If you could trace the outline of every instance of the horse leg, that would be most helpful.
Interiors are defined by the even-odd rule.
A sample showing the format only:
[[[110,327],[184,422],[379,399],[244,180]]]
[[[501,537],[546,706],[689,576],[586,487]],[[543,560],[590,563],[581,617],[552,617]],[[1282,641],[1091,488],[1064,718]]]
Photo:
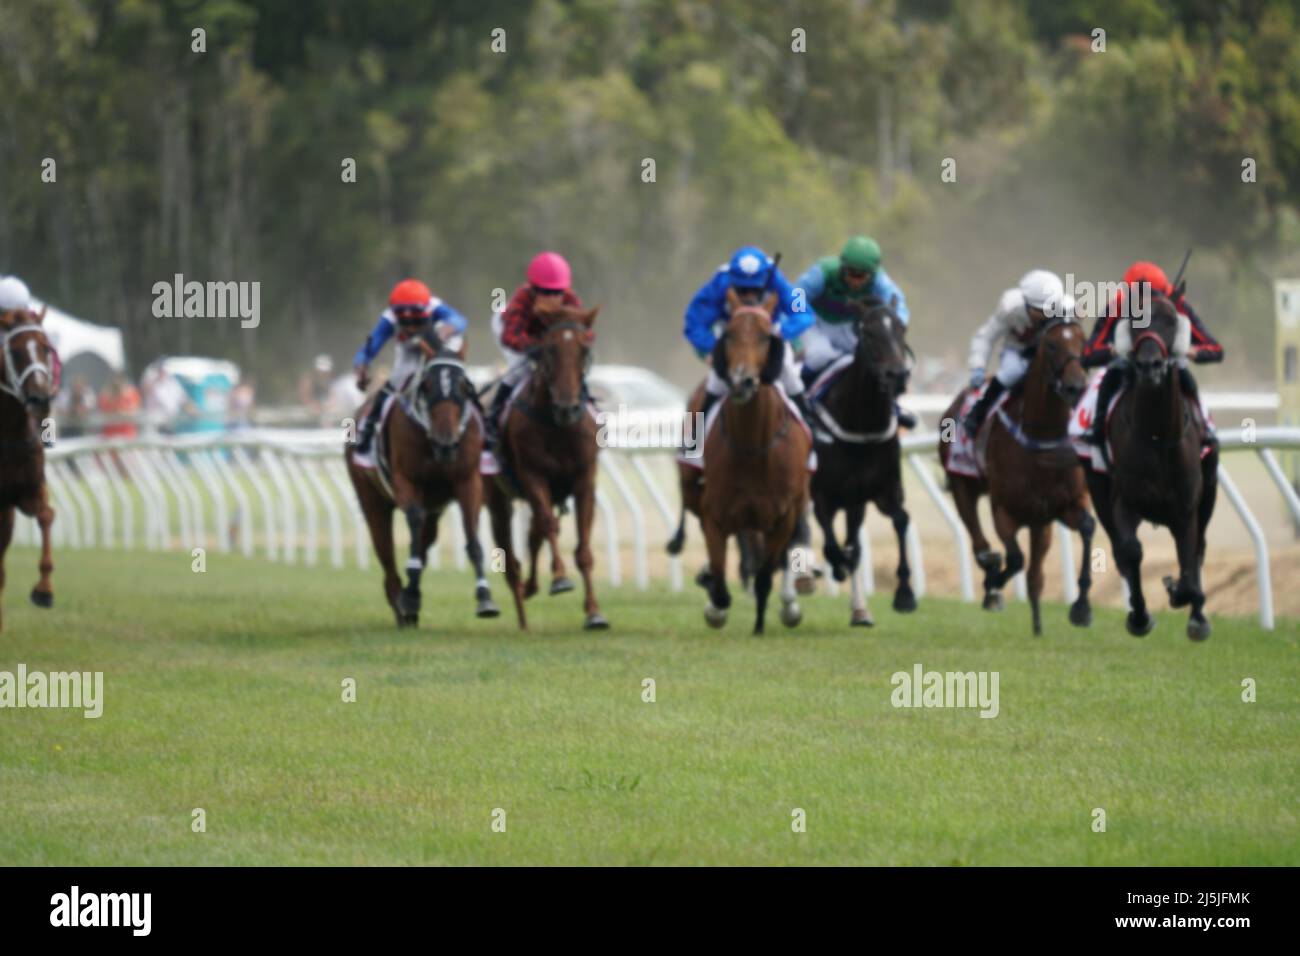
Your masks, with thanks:
[[[5,582],[4,557],[11,541],[15,518],[13,506],[0,510],[0,596],[2,596]],[[3,632],[3,620],[2,613],[0,613],[0,632]]]
[[[1143,556],[1143,549],[1137,537],[1137,528],[1140,520],[1122,500],[1115,500],[1112,511],[1116,536],[1114,540],[1116,562],[1128,585],[1130,594],[1130,610],[1126,619],[1126,627],[1131,635],[1141,637],[1149,633],[1155,624],[1147,609],[1141,583],[1141,567]]]
[[[894,494],[895,500],[887,502],[886,512],[891,519],[896,533],[899,561],[897,568],[897,576],[898,584],[893,601],[893,607],[896,612],[908,613],[916,610],[917,604],[915,594],[910,584],[911,575],[907,545],[907,534],[911,518],[902,505],[901,483]]]
[[[436,537],[437,516],[429,512],[419,503],[411,501],[401,508],[407,521],[410,537],[409,553],[406,565],[407,583],[398,595],[398,608],[402,615],[402,625],[417,625],[421,602],[420,581],[427,552],[426,538],[430,545]],[[432,524],[432,528],[426,528],[426,524]]]
[[[802,620],[802,610],[798,602],[797,584],[799,569],[808,567],[805,561],[800,561],[796,567],[792,549],[787,548],[784,552],[777,553],[773,559],[773,564],[779,561],[782,569],[782,580],[780,594],[782,603],[781,620],[786,627],[796,627]]]
[[[1027,576],[1027,589],[1032,611],[1033,632],[1036,637],[1042,635],[1040,602],[1044,584],[1043,562],[1051,543],[1052,526],[1050,522],[1042,525],[1030,527],[1030,555]]]
[[[680,554],[684,547],[686,532],[686,510],[683,505],[680,512],[679,523],[674,533],[666,545],[666,550],[669,555],[675,556]]]
[[[825,495],[818,494],[813,499],[814,514],[823,534],[824,544],[823,552],[835,581],[841,582],[846,579],[848,572],[848,557],[841,548],[836,538],[833,526],[835,511]]]
[[[1175,533],[1175,538],[1179,567],[1179,580],[1175,583],[1171,577],[1165,577],[1164,582],[1172,607],[1192,606],[1186,631],[1188,638],[1197,642],[1210,637],[1211,627],[1203,613],[1204,597],[1201,587],[1199,554],[1201,550],[1197,515],[1189,515]]]
[[[797,592],[806,595],[814,593],[816,589],[816,577],[810,564],[804,563],[794,572],[794,585]],[[806,510],[798,514],[792,542],[794,546],[807,551],[811,542],[811,530],[807,515]],[[787,562],[782,562],[786,574],[792,573]]]
[[[846,575],[850,586],[850,626],[874,626],[874,619],[868,606],[859,569],[862,558],[862,550],[858,545],[861,528],[865,515],[866,507],[864,502],[855,502],[845,506],[845,520],[846,538],[844,547],[841,553],[846,573],[836,578],[843,581]],[[828,541],[833,539],[828,535]]]
[[[398,626],[402,626],[404,622],[402,613],[398,606],[398,598],[401,588],[401,581],[395,564],[392,525],[393,504],[376,489],[367,477],[354,474],[349,468],[362,510],[366,520],[374,551],[383,571],[383,589],[386,600],[394,612]]]
[[[717,628],[721,627],[726,623],[727,613],[731,600],[725,581],[727,537],[716,521],[706,516],[702,521],[708,557],[707,587],[709,595],[709,600],[704,613],[706,622],[712,627]]]
[[[982,605],[985,610],[1001,610],[1004,604],[1000,589],[995,583],[1002,561],[1001,555],[992,549],[982,530],[978,509],[979,492],[977,481],[966,476],[950,475],[951,490],[958,513],[971,538],[973,553],[977,563],[984,573],[984,596]]]
[[[594,564],[591,546],[591,537],[595,511],[595,484],[593,463],[593,473],[582,476],[575,484],[574,496],[576,506],[577,544],[573,555],[582,576],[584,588],[584,609],[585,613],[584,630],[605,629],[610,626],[601,612],[595,595],[592,574]],[[552,593],[556,592],[552,583]]]
[[[51,546],[51,529],[55,514],[49,504],[47,487],[43,483],[29,508],[22,508],[23,512],[37,520],[41,538],[41,553],[38,565],[40,576],[30,596],[32,603],[38,607],[48,609],[53,605],[52,587],[50,579],[53,569]]]
[[[1004,567],[993,576],[994,590],[999,591],[1025,567],[1024,556],[1016,540],[1017,523],[1004,506],[994,505],[993,513],[994,527],[1006,550],[1007,559]]]
[[[479,535],[479,517],[482,506],[482,484],[477,474],[457,484],[456,497],[461,515],[466,544],[466,553],[474,569],[476,584],[475,588],[476,616],[486,618],[497,617],[500,611],[492,600],[483,565],[483,550]]]
[[[506,580],[514,600],[520,629],[526,631],[527,625],[520,565],[513,551],[511,520],[512,514],[512,501],[494,480],[489,487],[488,496],[488,505],[494,542],[504,555]]]
[[[1079,595],[1070,607],[1069,620],[1073,625],[1081,627],[1090,626],[1092,619],[1089,597],[1091,585],[1092,542],[1096,526],[1096,521],[1082,502],[1078,502],[1064,518],[1064,522],[1070,529],[1078,531],[1082,540],[1082,549],[1078,582]]]

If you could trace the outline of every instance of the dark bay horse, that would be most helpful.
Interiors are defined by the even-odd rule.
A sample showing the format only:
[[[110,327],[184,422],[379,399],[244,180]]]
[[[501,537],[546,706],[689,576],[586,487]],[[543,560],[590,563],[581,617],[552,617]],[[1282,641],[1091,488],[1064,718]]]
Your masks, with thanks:
[[[37,520],[41,533],[40,577],[30,595],[33,605],[48,609],[53,605],[52,584],[51,528],[55,515],[49,503],[44,473],[44,451],[42,436],[54,388],[52,365],[53,352],[42,324],[45,310],[38,314],[23,309],[0,314],[0,332],[3,369],[0,373],[0,593],[5,583],[4,556],[10,544],[15,525],[15,508]]]
[[[391,477],[391,492],[384,485],[380,470],[363,468],[354,463],[351,443],[344,449],[349,473],[368,525],[374,549],[384,572],[383,589],[399,626],[416,626],[421,606],[420,580],[429,548],[436,540],[439,517],[453,499],[458,504],[466,540],[466,551],[476,574],[476,615],[493,618],[500,613],[491,598],[483,567],[483,553],[478,533],[483,496],[479,465],[485,431],[475,403],[475,389],[459,357],[449,352],[435,351],[399,396],[376,437],[376,460]],[[395,508],[403,513],[411,535],[406,582],[404,589],[395,563],[392,519]]]
[[[710,563],[705,583],[710,598],[704,616],[713,628],[724,625],[731,600],[725,581],[727,537],[749,532],[755,532],[759,558],[753,586],[756,603],[755,635],[763,633],[766,607],[778,563],[782,568],[782,622],[795,627],[801,619],[787,553],[799,519],[808,505],[807,461],[812,441],[794,417],[776,385],[765,382],[786,345],[774,332],[772,318],[777,296],[769,292],[760,305],[744,305],[733,289],[728,290],[729,318],[714,365],[730,389],[704,442],[704,478],[699,505]]]
[[[917,607],[907,555],[906,536],[910,521],[904,502],[895,398],[904,390],[910,369],[904,326],[890,307],[876,298],[858,302],[857,341],[851,363],[838,374],[815,404],[818,468],[811,481],[812,508],[825,537],[825,556],[837,582],[850,578],[851,625],[868,626],[874,624],[856,572],[862,556],[857,542],[869,501],[891,519],[897,536],[899,559],[893,607],[898,612],[913,612]],[[833,525],[836,514],[843,509],[846,516],[845,545],[838,544]]]
[[[1107,426],[1112,465],[1110,476],[1090,470],[1088,477],[1099,516],[1111,540],[1116,562],[1128,585],[1131,605],[1126,624],[1130,635],[1145,636],[1155,625],[1146,605],[1141,583],[1142,548],[1136,531],[1143,520],[1168,527],[1175,542],[1179,567],[1178,579],[1167,576],[1162,580],[1172,608],[1191,607],[1186,633],[1191,640],[1208,639],[1212,628],[1203,611],[1205,599],[1200,576],[1206,549],[1205,531],[1213,514],[1217,493],[1218,447],[1202,457],[1203,421],[1180,385],[1178,370],[1178,337],[1188,335],[1187,322],[1165,296],[1152,296],[1149,326],[1132,337],[1132,381],[1115,404]]]
[[[548,541],[552,556],[552,595],[572,590],[558,546],[559,522],[556,512],[571,495],[574,499],[577,541],[574,557],[584,580],[584,629],[603,629],[610,626],[600,610],[593,588],[591,537],[594,518],[597,471],[597,425],[584,400],[583,382],[590,363],[597,307],[589,310],[565,308],[553,318],[541,343],[530,353],[531,373],[520,395],[513,401],[501,427],[499,455],[503,473],[489,485],[488,500],[495,542],[504,551],[507,582],[514,596],[520,629],[528,629],[524,601],[537,592],[537,558],[542,543]],[[530,571],[526,584],[513,549],[511,526],[513,499],[520,496],[528,503],[532,516],[528,539]]]
[[[1013,393],[984,426],[987,433],[985,478],[979,479],[949,471],[950,487],[961,518],[970,535],[977,563],[985,572],[985,609],[1001,609],[1001,588],[1025,567],[1024,555],[1015,538],[1022,527],[1030,529],[1030,555],[1027,581],[1035,636],[1041,634],[1040,600],[1044,582],[1042,565],[1051,543],[1052,522],[1058,520],[1080,533],[1083,545],[1078,597],[1069,610],[1070,623],[1081,627],[1090,625],[1091,551],[1095,522],[1088,508],[1088,494],[1082,469],[1068,437],[1068,425],[1074,406],[1086,387],[1087,377],[1080,360],[1085,339],[1081,326],[1074,319],[1052,319],[1037,334],[1034,354],[1019,394]],[[982,533],[977,508],[979,497],[986,492],[990,495],[995,530],[1008,552],[1005,567]],[[965,389],[945,413],[939,453],[946,469],[963,401]]]

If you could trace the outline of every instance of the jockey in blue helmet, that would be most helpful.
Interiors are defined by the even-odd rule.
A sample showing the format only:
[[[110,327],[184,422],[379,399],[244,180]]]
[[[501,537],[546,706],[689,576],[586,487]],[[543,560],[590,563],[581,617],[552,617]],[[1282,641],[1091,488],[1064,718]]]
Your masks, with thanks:
[[[707,414],[714,402],[727,391],[727,382],[712,365],[711,357],[720,333],[728,318],[727,291],[734,288],[745,304],[758,304],[768,292],[776,292],[780,307],[775,315],[774,329],[784,341],[784,358],[779,381],[784,391],[795,403],[806,421],[811,420],[804,396],[804,386],[794,358],[798,337],[812,324],[813,315],[802,302],[796,302],[794,289],[773,260],[757,246],[746,246],[737,250],[728,262],[719,267],[710,280],[694,295],[685,313],[684,334],[699,357],[710,364],[702,413]]]

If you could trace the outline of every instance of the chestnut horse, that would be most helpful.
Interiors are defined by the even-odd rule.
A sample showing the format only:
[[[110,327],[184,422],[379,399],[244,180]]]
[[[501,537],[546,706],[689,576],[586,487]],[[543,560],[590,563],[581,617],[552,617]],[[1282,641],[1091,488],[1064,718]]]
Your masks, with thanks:
[[[39,314],[24,310],[17,310],[0,314],[0,331],[3,369],[0,373],[0,553],[0,593],[5,583],[4,556],[10,544],[15,524],[15,508],[37,520],[41,536],[40,577],[30,595],[31,603],[46,610],[53,605],[52,584],[51,528],[55,515],[49,503],[44,473],[44,450],[41,436],[54,388],[52,367],[53,351],[42,325],[45,312],[43,307]]]
[[[452,499],[458,503],[466,541],[466,551],[476,574],[476,615],[493,618],[500,613],[491,598],[483,567],[483,553],[478,534],[483,494],[479,468],[484,436],[483,423],[475,401],[475,388],[458,356],[441,349],[423,364],[406,388],[394,398],[394,405],[375,437],[375,454],[391,478],[391,494],[382,482],[379,469],[362,468],[354,462],[351,443],[344,449],[349,473],[366,519],[374,549],[384,572],[383,590],[400,627],[417,625],[421,602],[420,580],[429,548],[436,540],[439,517]],[[395,509],[401,509],[411,533],[406,584],[404,589],[395,563],[392,518]]]
[[[1097,510],[1111,540],[1116,562],[1129,587],[1131,608],[1126,623],[1130,635],[1145,636],[1155,624],[1145,604],[1141,581],[1142,548],[1136,530],[1143,519],[1167,527],[1175,540],[1179,568],[1178,580],[1166,575],[1163,581],[1172,608],[1191,607],[1186,633],[1191,640],[1208,639],[1212,628],[1203,611],[1205,599],[1200,577],[1206,549],[1205,530],[1213,514],[1217,493],[1218,447],[1202,458],[1202,421],[1192,402],[1185,396],[1179,380],[1177,339],[1190,334],[1186,322],[1166,296],[1152,296],[1150,325],[1133,338],[1132,381],[1116,403],[1106,429],[1113,454],[1111,475],[1089,470],[1088,478]]]
[[[904,325],[886,303],[874,298],[855,303],[858,313],[855,325],[857,341],[852,360],[826,389],[823,399],[815,400],[816,432],[827,431],[817,436],[818,468],[811,481],[812,508],[825,537],[824,553],[837,582],[850,578],[851,625],[869,626],[874,623],[856,572],[862,556],[858,546],[859,534],[869,501],[891,519],[897,536],[899,559],[893,607],[897,612],[913,612],[917,606],[910,580],[906,538],[910,519],[905,509],[895,398],[904,390],[910,370]],[[838,544],[833,525],[835,515],[843,509],[846,517],[845,545]]]
[[[530,351],[531,373],[519,394],[514,398],[499,431],[498,457],[503,471],[488,487],[488,504],[495,542],[505,555],[505,574],[514,597],[520,629],[528,630],[524,601],[537,593],[537,561],[542,541],[548,541],[552,556],[552,596],[572,590],[558,546],[559,522],[556,512],[571,495],[574,500],[577,541],[574,557],[584,582],[584,629],[606,629],[609,625],[599,607],[593,588],[591,537],[594,518],[597,469],[597,425],[584,400],[584,379],[590,364],[596,309],[564,308],[555,315],[540,343]],[[526,500],[532,515],[528,538],[530,569],[527,582],[522,582],[520,565],[514,553],[511,524],[514,497]]]
[[[755,635],[763,633],[766,607],[777,563],[782,566],[782,623],[791,628],[802,619],[787,558],[789,546],[809,498],[807,464],[812,441],[770,379],[786,344],[772,329],[777,295],[768,293],[760,305],[744,305],[734,289],[728,289],[729,319],[713,362],[730,389],[716,412],[716,425],[704,439],[704,478],[699,505],[710,565],[704,584],[710,594],[704,617],[711,627],[723,626],[731,600],[725,581],[727,537],[756,531],[759,557],[753,585],[756,604]]]
[[[1052,319],[1037,334],[1034,354],[1019,394],[1014,394],[990,417],[983,431],[987,433],[985,478],[979,479],[949,471],[950,487],[962,521],[970,534],[976,559],[985,572],[985,609],[1001,609],[1001,588],[1026,566],[1024,556],[1015,538],[1018,530],[1027,526],[1030,530],[1030,554],[1027,581],[1035,636],[1041,635],[1040,600],[1044,582],[1042,564],[1051,543],[1052,523],[1058,519],[1082,536],[1082,555],[1078,599],[1070,606],[1069,621],[1079,627],[1090,625],[1091,551],[1095,522],[1089,510],[1087,489],[1082,469],[1068,436],[1068,425],[1074,406],[1086,387],[1087,377],[1080,360],[1086,335],[1075,319]],[[979,496],[986,492],[990,495],[995,530],[1008,551],[1005,567],[982,533],[977,508]],[[939,455],[946,468],[965,393],[964,389],[945,414]]]

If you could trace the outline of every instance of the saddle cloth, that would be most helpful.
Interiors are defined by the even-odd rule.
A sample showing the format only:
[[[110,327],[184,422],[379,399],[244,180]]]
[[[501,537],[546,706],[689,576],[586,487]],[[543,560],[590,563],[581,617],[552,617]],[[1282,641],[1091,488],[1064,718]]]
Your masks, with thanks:
[[[1010,396],[1009,391],[1004,393],[989,411],[982,424],[979,432],[973,439],[967,435],[962,423],[987,387],[987,383],[978,390],[968,390],[959,409],[956,420],[951,427],[953,431],[950,452],[945,471],[952,473],[979,479],[984,477],[982,456],[979,452],[979,446],[987,434],[989,425],[995,418],[998,410]]]
[[[1068,433],[1075,451],[1085,465],[1100,473],[1106,473],[1108,469],[1106,458],[1114,455],[1106,436],[1108,456],[1098,455],[1099,449],[1084,440],[1097,413],[1097,404],[1100,385],[1106,369],[1099,369],[1092,377],[1070,420]],[[1214,423],[1202,395],[1198,409],[1202,427],[1209,434],[1214,433]],[[1127,389],[1126,384],[1118,390],[1105,413],[1108,422],[1117,404]],[[1211,449],[1202,447],[1201,457],[1208,455]]]

